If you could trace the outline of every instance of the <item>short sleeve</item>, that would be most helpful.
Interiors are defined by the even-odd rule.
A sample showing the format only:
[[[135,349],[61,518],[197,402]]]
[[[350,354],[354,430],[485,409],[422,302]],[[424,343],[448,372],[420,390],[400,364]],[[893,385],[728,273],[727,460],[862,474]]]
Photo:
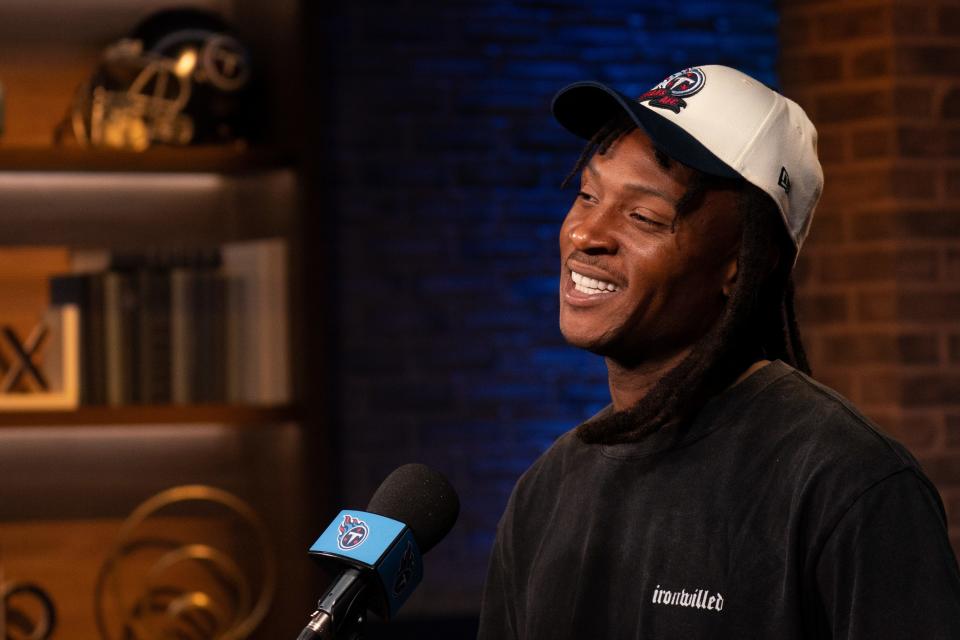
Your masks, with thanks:
[[[834,640],[876,640],[918,638],[929,640],[954,640],[960,637],[960,575],[955,557],[949,543],[942,505],[935,489],[912,469],[905,469],[878,482],[862,494],[843,515],[825,543],[816,566],[816,579],[822,606]]]

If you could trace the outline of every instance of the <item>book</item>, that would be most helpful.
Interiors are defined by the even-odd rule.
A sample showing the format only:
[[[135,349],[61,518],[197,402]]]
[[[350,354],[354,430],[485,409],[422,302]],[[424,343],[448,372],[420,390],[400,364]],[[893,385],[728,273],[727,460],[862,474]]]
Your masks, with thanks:
[[[216,250],[113,254],[108,256],[87,251],[77,263],[104,271],[64,275],[50,280],[59,301],[77,306],[81,320],[82,402],[114,405],[222,403],[272,405],[287,403],[290,399],[287,294],[287,252],[284,240],[274,239],[230,244]]]
[[[105,369],[104,373],[105,389],[105,403],[114,406],[125,404],[126,391],[125,387],[128,383],[124,368],[126,344],[124,333],[122,306],[122,275],[117,272],[108,272],[103,275],[104,296],[103,300]]]
[[[210,269],[202,269],[195,274],[194,285],[192,291],[194,299],[190,321],[194,338],[192,364],[189,371],[192,401],[200,403],[222,403],[226,401],[225,380],[226,356],[225,352],[226,284],[224,276]]]
[[[229,288],[232,296],[228,301],[227,348],[228,400],[232,402],[245,402],[267,405],[283,404],[290,401],[290,380],[288,294],[288,251],[284,239],[274,238],[254,241],[225,244],[222,249],[224,275],[233,281]]]
[[[169,270],[153,268],[142,268],[137,275],[139,285],[138,326],[138,361],[139,402],[146,404],[166,404],[172,400],[171,376],[171,278]]]
[[[194,401],[191,373],[194,367],[195,351],[195,335],[194,318],[196,314],[194,290],[197,273],[193,269],[183,268],[174,268],[171,273],[170,280],[171,302],[170,334],[171,346],[170,350],[171,368],[171,401],[177,404],[188,404]]]

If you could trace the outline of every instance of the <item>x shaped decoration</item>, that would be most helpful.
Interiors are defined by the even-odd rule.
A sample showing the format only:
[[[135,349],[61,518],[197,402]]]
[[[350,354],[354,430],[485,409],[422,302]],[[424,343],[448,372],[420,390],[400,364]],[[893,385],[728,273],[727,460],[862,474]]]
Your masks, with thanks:
[[[48,328],[43,322],[34,327],[27,338],[26,342],[21,342],[15,331],[9,326],[3,326],[2,333],[4,340],[13,352],[15,359],[11,365],[0,356],[0,367],[7,370],[0,384],[0,392],[7,393],[12,392],[25,374],[33,391],[47,391],[49,387],[47,380],[33,359],[37,355],[48,334]]]

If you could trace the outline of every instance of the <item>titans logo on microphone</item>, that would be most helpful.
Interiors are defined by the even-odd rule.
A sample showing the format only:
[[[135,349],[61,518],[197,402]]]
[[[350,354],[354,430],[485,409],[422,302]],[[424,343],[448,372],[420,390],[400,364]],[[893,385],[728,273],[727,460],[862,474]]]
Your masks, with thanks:
[[[416,561],[414,548],[412,543],[408,540],[407,544],[401,559],[399,568],[395,577],[393,589],[396,596],[401,595],[407,588],[414,574]]]
[[[339,526],[339,534],[337,540],[338,547],[343,550],[351,550],[356,548],[362,544],[367,538],[369,534],[369,528],[367,524],[358,518],[353,517],[347,514]]]

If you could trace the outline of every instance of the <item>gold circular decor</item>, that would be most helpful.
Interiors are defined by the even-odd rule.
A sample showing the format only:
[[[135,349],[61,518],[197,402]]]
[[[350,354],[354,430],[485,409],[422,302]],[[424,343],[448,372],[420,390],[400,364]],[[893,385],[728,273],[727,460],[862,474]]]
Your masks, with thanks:
[[[0,606],[4,607],[0,615],[0,619],[3,623],[0,627],[3,631],[1,640],[46,640],[51,636],[56,624],[56,610],[50,596],[36,584],[24,582],[11,582],[0,585]]]
[[[203,485],[184,485],[160,492],[139,505],[124,522],[98,577],[95,592],[95,615],[102,640],[240,640],[249,636],[266,616],[276,588],[277,576],[276,555],[263,522],[249,504],[229,492]]]

